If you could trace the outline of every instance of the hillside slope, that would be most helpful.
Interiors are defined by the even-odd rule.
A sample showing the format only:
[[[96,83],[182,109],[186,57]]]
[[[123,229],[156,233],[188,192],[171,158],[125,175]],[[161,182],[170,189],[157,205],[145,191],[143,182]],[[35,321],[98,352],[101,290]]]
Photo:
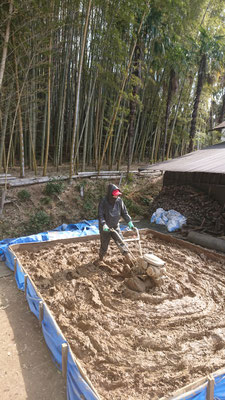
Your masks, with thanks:
[[[45,231],[52,229],[64,223],[66,224],[75,223],[83,220],[96,219],[97,215],[98,201],[106,194],[107,186],[111,181],[104,179],[74,179],[70,185],[67,181],[56,181],[53,174],[52,179],[49,183],[33,185],[15,188],[11,188],[7,191],[6,200],[0,222],[0,239],[18,237]],[[135,177],[131,174],[128,180],[123,178],[120,186],[123,192],[123,199],[133,219],[134,218],[150,218],[149,209],[154,197],[159,193],[162,187],[162,178],[151,178]],[[113,179],[113,183],[119,185],[119,179]]]

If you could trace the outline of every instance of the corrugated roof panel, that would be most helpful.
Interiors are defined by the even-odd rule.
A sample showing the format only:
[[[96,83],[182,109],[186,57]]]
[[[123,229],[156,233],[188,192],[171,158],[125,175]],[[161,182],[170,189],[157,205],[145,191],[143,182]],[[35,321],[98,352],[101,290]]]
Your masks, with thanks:
[[[225,121],[216,126],[212,129],[209,131],[215,130],[219,129],[218,130],[225,128]]]
[[[172,160],[162,162],[151,165],[145,169],[149,170],[173,171],[182,172],[200,172],[221,173],[225,173],[225,142],[218,143],[219,144],[186,154],[186,155],[176,158]]]

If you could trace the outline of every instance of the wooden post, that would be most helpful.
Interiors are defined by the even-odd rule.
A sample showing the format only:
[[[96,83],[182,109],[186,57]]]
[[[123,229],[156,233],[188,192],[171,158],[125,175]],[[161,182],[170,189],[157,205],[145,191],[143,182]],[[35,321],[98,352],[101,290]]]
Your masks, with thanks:
[[[43,302],[42,299],[39,303],[39,324],[42,325],[43,317],[43,310],[44,310],[43,306]]]
[[[206,400],[214,400],[214,383],[215,383],[214,379],[212,375],[209,375],[208,378],[207,393],[207,395]]]
[[[121,185],[121,184],[123,176],[123,172],[121,172],[119,183],[119,188]]]
[[[26,297],[27,282],[27,278],[28,276],[26,273],[24,276],[24,293]]]
[[[68,345],[67,343],[63,343],[62,346],[62,374],[65,379],[67,376],[67,367],[68,351]]]
[[[16,276],[17,266],[17,260],[15,256],[14,261],[14,278]]]

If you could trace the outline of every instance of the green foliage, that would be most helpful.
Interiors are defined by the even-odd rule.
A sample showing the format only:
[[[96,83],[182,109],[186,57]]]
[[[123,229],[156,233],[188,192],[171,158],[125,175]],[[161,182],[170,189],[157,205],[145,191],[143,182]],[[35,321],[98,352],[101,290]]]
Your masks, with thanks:
[[[77,189],[80,193],[80,191],[83,186],[84,190],[86,186],[88,182],[88,181],[84,179],[80,180],[80,181],[76,186]]]
[[[50,216],[44,211],[40,210],[30,216],[29,220],[26,225],[25,223],[25,228],[26,234],[33,234],[37,233],[42,232],[49,228],[49,227],[51,220]]]
[[[20,201],[24,202],[30,200],[31,195],[27,190],[23,189],[24,190],[20,190],[17,194],[17,198],[18,197]]]
[[[50,197],[46,196],[45,197],[41,197],[40,200],[40,201],[42,205],[49,205],[51,202],[52,201]]]
[[[142,197],[141,199],[140,197],[140,202],[145,206],[150,206],[150,205],[152,202],[152,200],[146,197]]]
[[[92,210],[94,211],[96,208],[96,204],[93,198],[89,197],[84,199],[83,207],[84,211],[90,212]]]
[[[84,218],[88,219],[97,218],[98,210],[98,206],[100,199],[106,195],[106,192],[108,183],[102,180],[96,181],[94,185],[89,180],[89,183],[86,179],[85,181],[81,181],[77,186],[77,190],[78,188],[79,192],[82,185],[84,188],[84,195],[79,201],[81,202],[80,205],[82,204],[82,208],[84,212]]]
[[[130,172],[129,172],[126,177],[126,181],[128,185],[134,181],[134,175]]]
[[[27,223],[24,224],[23,227],[24,232],[22,233],[25,235],[30,235],[42,232],[47,230],[48,228],[49,230],[50,221],[50,217],[44,211],[40,210],[31,215]]]
[[[47,183],[43,191],[44,194],[48,196],[52,196],[57,194],[61,194],[62,193],[64,189],[64,185],[63,182],[55,179],[53,179]]]
[[[85,218],[93,218],[97,216],[98,201],[96,201],[96,195],[90,192],[86,193],[85,194],[83,200],[83,209],[86,214],[85,213]]]
[[[133,216],[138,215],[142,215],[143,210],[142,210],[141,206],[136,203],[135,201],[130,198],[128,198],[124,197],[123,200],[127,208],[129,213]]]
[[[122,185],[122,192],[124,196],[128,195],[130,192],[130,187],[128,183],[127,182],[126,178],[124,178],[126,182],[126,183]]]
[[[218,119],[224,83],[214,72],[224,76],[225,54],[224,46],[225,20],[224,3],[220,0],[168,0],[160,0],[112,1],[97,0],[93,3],[88,28],[88,39],[85,49],[89,56],[84,58],[81,80],[83,94],[80,99],[78,118],[79,127],[76,142],[77,164],[84,158],[87,165],[98,167],[107,140],[108,128],[111,123],[119,93],[123,95],[115,120],[115,124],[104,160],[108,164],[121,159],[120,166],[126,162],[129,150],[127,129],[131,112],[130,104],[132,100],[136,103],[137,109],[134,122],[135,133],[133,147],[133,160],[147,161],[152,148],[154,135],[160,136],[160,144],[156,139],[154,154],[150,157],[156,161],[161,153],[160,147],[164,137],[163,122],[165,118],[166,101],[168,94],[168,77],[171,67],[176,73],[176,79],[179,90],[173,96],[168,128],[168,139],[170,135],[178,100],[181,93],[178,115],[174,128],[174,137],[179,147],[184,149],[188,140],[182,131],[188,130],[194,101],[196,85],[196,77],[202,53],[207,54],[208,85],[215,91],[204,94],[206,103],[210,104],[214,95],[220,94],[214,110],[215,119]],[[83,29],[87,12],[87,2],[71,1],[23,1],[15,0],[12,21],[15,34],[9,37],[7,60],[4,71],[3,87],[1,100],[3,113],[2,118],[7,121],[0,151],[0,169],[3,165],[3,149],[8,155],[11,132],[11,122],[15,117],[15,109],[14,88],[10,83],[15,70],[15,59],[19,65],[18,84],[21,89],[26,75],[26,89],[21,92],[20,106],[23,117],[24,145],[25,165],[42,165],[46,151],[44,147],[47,143],[41,135],[29,135],[31,127],[43,127],[43,113],[45,106],[46,89],[48,85],[48,67],[51,66],[51,75],[60,77],[52,80],[50,110],[49,119],[50,123],[49,152],[48,157],[57,167],[69,161],[72,142],[72,130],[76,97],[67,81],[70,71],[77,71],[79,60],[75,44],[83,40]],[[3,3],[0,32],[3,46],[7,21],[10,21],[8,2]],[[16,134],[12,138],[10,159],[17,164],[21,158],[18,143],[18,138]],[[62,184],[58,181],[47,184],[44,194],[48,197],[62,193]],[[141,52],[130,61],[133,46],[136,40]],[[209,113],[206,109],[203,128],[206,136]],[[139,77],[134,75],[135,67],[140,71]],[[125,76],[129,77],[124,87],[122,84]],[[85,128],[89,132],[86,144]],[[143,16],[143,25],[138,33]],[[181,117],[187,120],[181,124]],[[135,85],[138,91],[131,90]],[[50,63],[50,57],[55,62]],[[54,45],[51,49],[51,41]]]
[[[106,195],[106,194],[108,183],[107,183],[103,180],[102,182],[100,179],[97,183],[97,185],[95,187],[97,191],[98,194],[97,195],[98,200],[99,200]]]

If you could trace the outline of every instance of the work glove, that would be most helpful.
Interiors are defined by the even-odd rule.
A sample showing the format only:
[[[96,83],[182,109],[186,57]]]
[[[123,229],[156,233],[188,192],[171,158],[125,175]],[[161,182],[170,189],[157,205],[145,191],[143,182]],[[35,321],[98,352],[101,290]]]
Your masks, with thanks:
[[[109,232],[110,230],[110,229],[107,224],[104,224],[103,227],[103,231]]]
[[[134,229],[134,226],[131,220],[130,222],[129,220],[128,225],[130,229]]]

